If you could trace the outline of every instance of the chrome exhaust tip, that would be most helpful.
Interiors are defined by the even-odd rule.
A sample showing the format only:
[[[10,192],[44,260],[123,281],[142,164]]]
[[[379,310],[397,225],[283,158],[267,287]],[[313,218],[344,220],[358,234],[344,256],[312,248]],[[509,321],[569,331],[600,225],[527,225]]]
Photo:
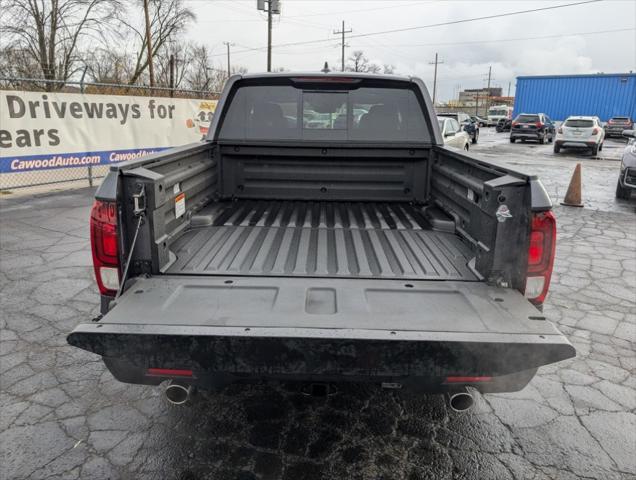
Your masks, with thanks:
[[[192,386],[170,381],[166,387],[165,391],[165,395],[168,402],[174,405],[182,405],[186,403],[189,399],[192,391]]]
[[[448,402],[451,409],[456,412],[464,412],[468,410],[473,407],[474,403],[474,397],[467,389],[463,389],[459,391],[448,393]]]

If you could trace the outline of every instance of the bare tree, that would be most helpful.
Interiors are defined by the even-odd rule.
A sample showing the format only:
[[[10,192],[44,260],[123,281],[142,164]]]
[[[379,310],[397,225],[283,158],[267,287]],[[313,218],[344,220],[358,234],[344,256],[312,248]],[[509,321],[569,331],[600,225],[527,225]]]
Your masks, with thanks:
[[[41,71],[39,63],[35,61],[28,51],[24,49],[7,45],[0,47],[0,75],[6,77],[13,77],[36,78],[41,77]]]
[[[192,47],[192,55],[186,77],[186,83],[190,89],[199,90],[206,90],[216,92],[221,91],[228,77],[227,72],[220,64],[216,65],[211,61],[209,49],[204,45],[196,45]],[[231,68],[231,74],[243,74],[247,72],[247,68],[236,65]]]
[[[382,67],[380,65],[373,63],[369,63],[366,71],[369,73],[377,74],[381,72],[382,71]]]
[[[166,46],[162,51],[157,54],[155,65],[156,85],[164,87],[170,87],[170,58],[174,58],[174,88],[183,87],[192,61],[193,53],[193,44],[185,44],[181,49],[172,44]]]
[[[24,57],[24,65],[38,64],[41,76],[46,79],[66,81],[81,67],[78,52],[82,41],[93,38],[104,38],[105,32],[109,31],[107,26],[112,24],[117,12],[121,10],[122,6],[119,0],[0,0],[0,10],[2,14],[0,33],[3,42]],[[47,89],[51,90],[63,87],[63,82],[56,85],[47,84]],[[25,73],[32,74],[28,69]]]
[[[360,50],[357,50],[352,52],[352,53],[347,60],[347,64],[345,67],[345,71],[362,72],[366,72],[368,64],[368,58],[364,56],[364,52]]]
[[[386,74],[394,74],[395,72],[396,67],[394,65],[388,64],[384,64],[383,67],[383,73]]]
[[[126,53],[103,48],[99,48],[85,55],[85,62],[88,68],[88,78],[94,82],[101,83],[117,83],[122,84],[126,83],[132,71],[132,67],[133,59]]]
[[[152,44],[152,57],[154,58],[162,52],[166,52],[166,46],[170,40],[176,40],[179,34],[183,32],[190,23],[196,19],[193,12],[184,6],[183,0],[150,0],[150,25]],[[146,44],[146,31],[143,25],[134,23],[124,19],[122,20],[132,35],[135,45],[136,57],[132,74],[129,79],[130,84],[136,83],[148,67],[149,61]],[[143,7],[142,3],[138,2],[138,8]]]
[[[379,73],[382,71],[382,67],[380,65],[370,62],[368,58],[364,54],[364,52],[360,50],[357,50],[352,52],[348,59],[347,65],[345,67],[346,71],[360,72],[375,73]]]
[[[209,48],[204,45],[196,45],[191,48],[192,53],[188,70],[186,76],[186,81],[189,87],[189,88],[197,90],[206,90],[212,83],[216,83],[215,78],[219,76],[219,71],[214,68],[210,58]]]

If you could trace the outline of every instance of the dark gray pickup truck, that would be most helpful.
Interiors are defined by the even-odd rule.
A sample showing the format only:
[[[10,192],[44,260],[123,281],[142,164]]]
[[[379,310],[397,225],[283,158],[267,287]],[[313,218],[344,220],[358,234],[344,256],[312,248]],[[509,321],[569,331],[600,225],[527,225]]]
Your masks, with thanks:
[[[282,74],[233,76],[226,84],[206,140],[114,166],[97,192],[91,216],[92,251],[97,282],[102,295],[102,316],[77,326],[67,339],[70,344],[100,355],[119,381],[155,385],[169,379],[168,398],[177,404],[185,401],[192,385],[216,390],[230,383],[270,379],[307,385],[320,394],[341,381],[370,382],[385,388],[411,388],[427,393],[453,393],[458,411],[471,404],[466,386],[488,393],[523,389],[539,367],[575,356],[574,348],[543,315],[540,307],[548,291],[555,249],[556,228],[549,198],[538,179],[444,147],[428,93],[420,79],[361,74]]]

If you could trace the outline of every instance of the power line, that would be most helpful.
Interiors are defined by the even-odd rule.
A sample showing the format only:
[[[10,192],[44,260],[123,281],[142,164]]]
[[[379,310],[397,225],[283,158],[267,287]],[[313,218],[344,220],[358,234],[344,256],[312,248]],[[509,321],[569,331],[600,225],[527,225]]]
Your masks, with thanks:
[[[361,38],[379,35],[424,29],[465,23],[519,15],[523,14],[550,10],[563,8],[600,2],[604,0],[585,0],[585,1],[526,10],[519,11],[465,19],[411,27],[373,32],[363,34],[351,35],[349,39],[357,38]],[[294,46],[303,45],[333,41],[333,39],[317,39],[298,42],[291,42],[274,45],[271,47]],[[268,47],[261,47],[262,51]]]
[[[486,41],[454,42],[433,43],[400,45],[391,43],[390,47],[415,46],[434,46],[457,45],[489,43],[511,42],[533,40],[560,38],[572,36],[578,36],[595,35],[631,31],[636,30],[636,28],[623,28],[619,29],[589,32],[574,32],[570,33],[541,36],[498,39]],[[305,49],[296,52],[277,49],[277,54],[282,55],[303,55],[317,53],[322,51],[326,48],[332,48],[339,47],[342,45],[333,43],[335,44],[320,46],[309,50]],[[375,42],[360,46],[365,47],[380,48],[396,56],[402,57],[406,60],[421,59],[421,54],[416,57],[412,54],[408,55],[391,49],[385,44]],[[232,52],[233,55],[239,55],[242,59],[251,58],[263,51],[261,47],[252,47],[235,42],[235,45],[242,47],[241,53]],[[458,77],[464,79],[484,79],[484,74],[469,76],[464,76]],[[448,78],[439,75],[437,85],[447,85]],[[225,54],[214,54],[210,56],[219,56]],[[330,39],[331,42],[335,42],[335,39]]]
[[[534,40],[561,38],[568,37],[594,35],[632,31],[636,30],[633,26],[632,28],[624,28],[600,31],[584,32],[576,32],[560,34],[554,34],[542,36],[524,37],[499,39],[479,41],[447,42],[441,42],[414,44],[384,44],[374,41],[367,44],[357,44],[363,47],[378,48],[386,51],[396,56],[401,57],[407,60],[420,59],[421,55],[412,53],[408,54],[400,50],[394,49],[397,47],[427,47],[450,46],[487,44],[504,42],[508,43],[512,42]]]
[[[441,42],[429,43],[407,44],[388,44],[374,43],[373,46],[382,47],[412,47],[435,46],[446,46],[467,45],[480,44],[508,42],[558,38],[572,36],[594,35],[601,34],[621,32],[632,31],[636,30],[636,27],[630,27],[628,28],[624,28],[586,32],[575,32],[563,34],[554,34],[541,36],[525,37],[511,38],[488,40],[467,41],[455,42]]]
[[[587,4],[600,2],[604,0],[586,0],[583,1],[572,3],[519,11],[471,18],[433,24],[395,29],[356,35],[349,37],[352,38],[359,38],[367,36],[371,36],[402,32],[428,28],[466,23],[476,21],[487,20],[505,17],[550,10],[563,8]]]
[[[297,15],[286,18],[297,18],[318,16],[337,15],[348,13],[353,13],[374,11],[381,10],[407,7],[417,5],[421,5],[426,2],[426,0],[422,2],[417,2],[397,5],[393,5],[381,7],[351,10],[331,12],[317,13],[308,14],[304,15]]]

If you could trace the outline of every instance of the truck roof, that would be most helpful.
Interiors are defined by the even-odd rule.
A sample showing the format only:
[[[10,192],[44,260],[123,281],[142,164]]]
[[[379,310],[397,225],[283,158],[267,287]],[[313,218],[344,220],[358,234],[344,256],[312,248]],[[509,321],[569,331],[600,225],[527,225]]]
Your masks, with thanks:
[[[417,77],[383,74],[378,74],[358,72],[334,72],[324,73],[312,71],[300,71],[298,72],[264,72],[256,73],[238,74],[231,76],[240,79],[256,79],[279,78],[286,78],[309,77],[319,79],[327,79],[331,78],[335,79],[342,78],[365,79],[374,79],[411,82]]]

